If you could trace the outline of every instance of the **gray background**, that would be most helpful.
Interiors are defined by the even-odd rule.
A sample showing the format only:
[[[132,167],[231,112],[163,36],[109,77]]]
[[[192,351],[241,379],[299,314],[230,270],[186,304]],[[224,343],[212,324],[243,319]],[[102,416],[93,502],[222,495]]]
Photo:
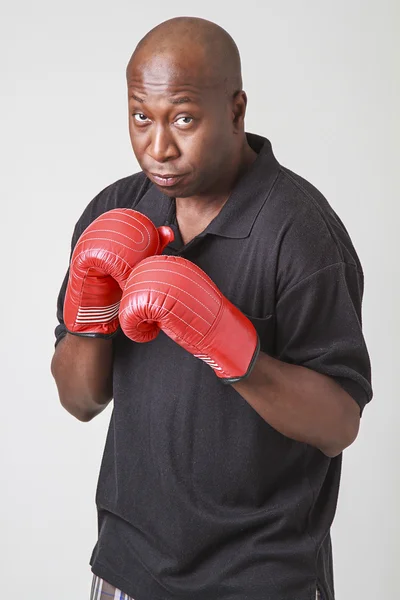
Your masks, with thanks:
[[[348,228],[365,270],[364,329],[373,364],[375,400],[365,411],[358,440],[346,451],[338,512],[333,530],[337,600],[394,600],[399,597],[398,571],[399,551],[399,404],[398,400],[399,326],[398,166],[399,112],[399,0],[273,1],[234,3],[180,1],[138,3],[122,1],[16,1],[1,5],[0,26],[2,210],[1,379],[2,415],[0,426],[1,462],[0,552],[1,596],[46,600],[87,599],[90,580],[88,559],[97,534],[94,494],[110,409],[88,425],[76,421],[60,407],[49,367],[52,353],[56,298],[68,261],[70,239],[74,224],[89,200],[107,184],[138,169],[129,145],[124,75],[125,65],[137,40],[156,24],[175,15],[204,16],[224,26],[236,40],[242,55],[245,88],[249,98],[246,130],[270,137],[278,160],[312,181],[327,197]]]

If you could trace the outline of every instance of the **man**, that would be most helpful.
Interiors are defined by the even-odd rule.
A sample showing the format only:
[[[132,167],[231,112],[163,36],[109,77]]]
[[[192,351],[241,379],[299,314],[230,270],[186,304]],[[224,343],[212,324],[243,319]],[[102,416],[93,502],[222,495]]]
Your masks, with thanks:
[[[133,150],[142,170],[107,187],[90,203],[77,223],[73,237],[71,267],[59,294],[56,351],[51,365],[63,406],[79,420],[89,421],[115,400],[96,494],[99,534],[90,562],[94,573],[92,598],[129,597],[138,600],[188,599],[193,600],[334,600],[330,530],[336,507],[343,450],[356,439],[363,408],[372,397],[369,359],[361,328],[362,267],[344,225],[321,194],[311,184],[278,163],[266,138],[245,132],[244,121],[247,99],[242,87],[239,53],[231,37],[217,25],[198,18],[176,18],[156,26],[138,45],[128,65],[129,126]]]

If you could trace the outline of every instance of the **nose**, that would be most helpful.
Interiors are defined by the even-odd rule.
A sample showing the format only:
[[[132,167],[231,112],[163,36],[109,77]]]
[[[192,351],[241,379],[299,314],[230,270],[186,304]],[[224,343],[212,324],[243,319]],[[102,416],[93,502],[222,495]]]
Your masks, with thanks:
[[[177,158],[179,155],[179,150],[168,128],[164,126],[160,126],[153,129],[147,152],[150,157],[155,161],[161,163]]]

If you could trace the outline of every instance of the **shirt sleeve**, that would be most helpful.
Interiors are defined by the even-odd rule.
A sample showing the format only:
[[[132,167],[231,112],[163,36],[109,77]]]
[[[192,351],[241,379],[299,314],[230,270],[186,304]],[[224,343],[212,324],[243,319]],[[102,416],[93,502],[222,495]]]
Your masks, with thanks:
[[[65,336],[67,332],[63,318],[63,314],[64,302],[66,291],[69,275],[69,267],[63,281],[58,295],[57,302],[57,309],[56,313],[58,324],[55,329],[55,348],[58,344]],[[74,248],[80,235],[79,230],[80,232],[79,221],[75,227],[74,232],[72,238],[71,245],[70,260]]]
[[[280,360],[309,368],[333,378],[350,394],[360,407],[360,414],[372,397],[370,361],[362,330],[361,310],[363,291],[363,273],[352,264],[337,262],[321,269],[295,284],[280,297],[276,305],[276,354]]]

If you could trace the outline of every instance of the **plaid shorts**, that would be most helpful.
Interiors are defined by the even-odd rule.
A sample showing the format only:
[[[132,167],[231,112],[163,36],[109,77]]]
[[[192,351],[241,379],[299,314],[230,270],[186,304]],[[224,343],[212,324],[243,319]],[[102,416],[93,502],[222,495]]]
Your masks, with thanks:
[[[123,592],[111,585],[95,575],[93,575],[92,585],[91,590],[90,600],[135,600]],[[317,589],[316,594],[316,600],[321,600],[321,596],[319,591]]]
[[[93,575],[93,580],[92,580],[90,600],[135,600],[129,596],[125,593],[111,585],[102,579],[95,575]]]

